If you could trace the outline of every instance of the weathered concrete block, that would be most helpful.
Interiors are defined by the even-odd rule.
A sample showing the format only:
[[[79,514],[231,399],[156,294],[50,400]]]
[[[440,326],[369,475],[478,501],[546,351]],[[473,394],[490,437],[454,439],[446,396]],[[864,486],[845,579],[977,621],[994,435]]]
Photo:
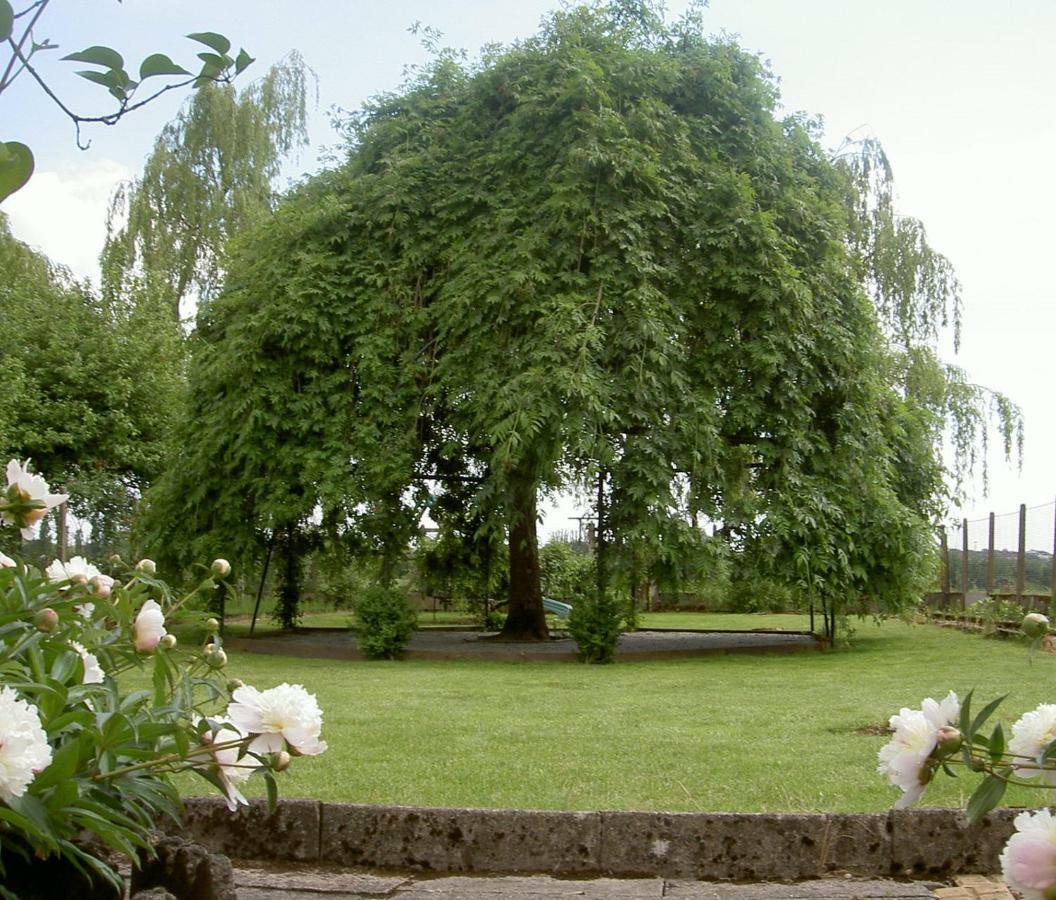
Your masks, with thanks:
[[[891,829],[887,814],[829,814],[825,844],[819,852],[819,859],[825,872],[847,872],[855,875],[872,876],[889,872],[891,857]]]
[[[186,799],[183,823],[183,834],[216,852],[238,859],[277,859],[299,861],[316,861],[319,857],[320,835],[320,802],[313,800],[286,799],[280,802],[274,813],[269,813],[265,800],[253,800],[249,806],[240,806],[234,814],[228,810],[224,801],[218,797]]]
[[[945,875],[960,873],[988,873],[1000,870],[998,856],[1013,831],[1012,820],[1019,810],[997,809],[976,825],[969,827],[964,810],[936,809],[893,810],[889,813],[892,839],[892,872],[917,877],[928,874]]]
[[[815,876],[825,871],[832,840],[830,817],[826,815],[775,814],[769,815],[669,813],[633,813],[609,812],[602,815],[602,839],[601,862],[603,871],[615,875],[658,875],[666,877],[711,880],[795,880]]]
[[[461,809],[427,809],[339,804],[322,804],[321,858],[330,863],[343,865],[400,868],[444,872],[543,872],[555,874],[593,873],[599,871],[598,852],[600,837],[599,815],[595,813]]]

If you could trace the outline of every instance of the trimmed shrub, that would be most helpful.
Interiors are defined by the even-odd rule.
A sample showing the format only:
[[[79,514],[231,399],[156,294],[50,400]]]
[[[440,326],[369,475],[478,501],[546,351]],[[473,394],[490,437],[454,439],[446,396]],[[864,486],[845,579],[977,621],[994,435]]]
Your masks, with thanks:
[[[625,628],[624,617],[626,606],[610,592],[600,599],[596,595],[577,599],[567,620],[568,631],[577,644],[581,661],[588,663],[607,664],[613,662],[617,643]]]
[[[398,589],[372,585],[359,597],[354,606],[354,617],[351,629],[356,638],[360,650],[370,659],[397,659],[416,628],[417,613],[410,605],[406,594]]]

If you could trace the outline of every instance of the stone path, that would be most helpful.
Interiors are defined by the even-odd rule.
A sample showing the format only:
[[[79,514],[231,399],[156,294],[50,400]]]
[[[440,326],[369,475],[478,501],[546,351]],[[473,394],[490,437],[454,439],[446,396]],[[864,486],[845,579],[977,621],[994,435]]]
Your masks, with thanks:
[[[732,632],[670,631],[651,630],[634,632],[621,636],[617,649],[617,659],[651,659],[714,654],[793,652],[815,650],[820,646],[814,637],[803,633],[768,631]],[[537,643],[501,642],[479,632],[423,629],[414,633],[404,653],[407,658],[539,661],[566,661],[576,659],[576,645],[569,637]],[[320,658],[351,659],[360,658],[353,639],[346,629],[303,629],[292,633],[257,637],[231,637],[224,640],[227,648],[261,653]]]
[[[397,900],[542,900],[546,898],[578,898],[582,900],[759,900],[1013,900],[1013,896],[997,878],[961,876],[951,885],[878,879],[828,878],[789,884],[737,884],[651,878],[570,880],[541,876],[472,877],[463,876],[428,878],[422,876],[306,867],[266,868],[240,863],[234,871],[239,900],[352,900],[356,898],[391,898]]]

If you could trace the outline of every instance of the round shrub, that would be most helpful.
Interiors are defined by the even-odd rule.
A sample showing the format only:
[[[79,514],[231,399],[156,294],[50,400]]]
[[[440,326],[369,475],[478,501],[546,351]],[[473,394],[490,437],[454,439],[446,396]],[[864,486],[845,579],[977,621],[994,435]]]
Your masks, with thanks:
[[[351,627],[360,649],[369,659],[396,659],[400,654],[417,626],[417,613],[409,604],[406,594],[399,589],[374,586],[366,590],[354,604],[354,619]]]

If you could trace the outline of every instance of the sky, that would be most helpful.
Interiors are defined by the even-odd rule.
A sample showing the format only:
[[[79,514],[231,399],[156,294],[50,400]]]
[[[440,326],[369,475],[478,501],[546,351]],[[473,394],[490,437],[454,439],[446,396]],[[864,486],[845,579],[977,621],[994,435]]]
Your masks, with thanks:
[[[965,321],[959,354],[946,356],[975,382],[1006,394],[1021,407],[1027,427],[1023,470],[991,451],[989,497],[977,478],[964,504],[951,508],[951,516],[973,518],[1051,502],[1056,496],[1056,421],[1047,363],[1056,344],[1056,321],[1049,259],[1056,230],[1049,220],[1056,205],[1056,181],[1047,172],[1056,141],[1056,72],[1049,53],[1056,37],[1056,4],[1049,0],[1019,0],[1003,5],[981,0],[713,0],[703,14],[707,31],[737,35],[741,45],[765,58],[780,81],[784,109],[822,116],[829,150],[850,134],[875,136],[883,143],[894,169],[899,211],[924,221],[932,246],[952,260],[962,283]],[[399,87],[405,68],[428,58],[410,27],[415,21],[442,31],[444,44],[474,53],[485,43],[508,43],[535,33],[541,17],[560,5],[548,0],[307,0],[298,4],[276,0],[64,0],[51,5],[36,31],[62,48],[39,63],[43,75],[67,104],[86,114],[110,112],[104,90],[81,82],[58,56],[96,44],[112,45],[132,64],[158,51],[191,68],[198,47],[181,36],[198,31],[219,31],[258,59],[243,77],[249,79],[295,48],[318,75],[319,98],[311,120],[311,147],[289,166],[290,177],[319,170],[319,153],[338,141],[328,122],[331,108],[355,109],[372,95]],[[83,277],[93,277],[103,239],[106,203],[117,182],[137,174],[161,126],[177,112],[181,99],[174,92],[110,128],[90,125],[81,135],[91,147],[78,149],[72,124],[25,76],[0,97],[4,139],[24,141],[34,150],[38,168],[28,187],[3,203],[15,234]],[[549,515],[545,530],[575,526],[562,520],[576,511],[567,503]],[[668,3],[669,16],[681,15],[687,0]]]

